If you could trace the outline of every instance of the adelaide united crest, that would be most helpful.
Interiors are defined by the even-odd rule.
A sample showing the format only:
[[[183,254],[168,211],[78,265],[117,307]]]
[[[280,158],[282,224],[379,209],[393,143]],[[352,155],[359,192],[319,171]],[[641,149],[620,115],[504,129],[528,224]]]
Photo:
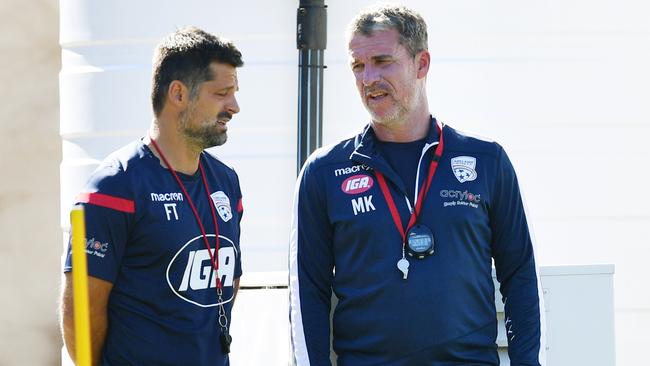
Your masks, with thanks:
[[[468,181],[472,181],[477,178],[476,167],[476,158],[469,156],[459,156],[451,159],[451,165],[453,173],[460,183]]]
[[[222,191],[218,191],[211,194],[211,197],[215,206],[217,212],[221,218],[225,222],[227,222],[233,217],[229,197]]]

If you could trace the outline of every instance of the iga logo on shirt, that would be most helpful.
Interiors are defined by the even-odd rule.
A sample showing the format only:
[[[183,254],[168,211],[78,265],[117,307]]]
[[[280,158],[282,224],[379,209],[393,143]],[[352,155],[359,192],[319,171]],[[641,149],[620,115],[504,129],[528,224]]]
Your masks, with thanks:
[[[359,194],[365,192],[374,186],[374,181],[371,176],[365,175],[354,175],[344,180],[341,186],[342,191],[347,194]]]
[[[223,288],[232,287],[234,281],[237,251],[232,241],[226,237],[219,234],[220,246],[218,253],[218,272],[213,269],[210,257],[214,255],[214,247],[209,250],[205,248],[202,236],[198,236],[190,240],[177,252],[168,265],[166,275],[168,284],[173,293],[185,301],[201,307],[210,307],[219,305],[215,295],[216,293],[217,279],[221,284]],[[213,243],[215,234],[207,234],[208,241]],[[232,300],[232,296],[227,299],[224,295],[223,304]]]

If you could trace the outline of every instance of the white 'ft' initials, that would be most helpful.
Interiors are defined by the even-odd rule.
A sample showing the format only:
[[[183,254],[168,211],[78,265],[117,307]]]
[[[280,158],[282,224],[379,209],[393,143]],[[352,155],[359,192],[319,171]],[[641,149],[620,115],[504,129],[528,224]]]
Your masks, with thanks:
[[[176,221],[177,219],[178,221],[178,216],[176,208],[176,203],[165,203],[164,206],[167,219],[169,222],[171,219],[171,215],[172,213]]]

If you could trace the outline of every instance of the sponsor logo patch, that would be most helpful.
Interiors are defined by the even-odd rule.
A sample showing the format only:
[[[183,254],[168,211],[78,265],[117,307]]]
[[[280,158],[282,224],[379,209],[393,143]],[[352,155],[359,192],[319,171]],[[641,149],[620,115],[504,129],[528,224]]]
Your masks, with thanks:
[[[451,165],[453,173],[460,183],[468,181],[473,181],[477,178],[476,167],[476,158],[468,156],[459,156],[451,159]]]
[[[217,212],[221,218],[224,222],[228,222],[232,217],[232,212],[229,199],[226,194],[222,191],[218,191],[211,194],[211,197],[214,203]]]
[[[104,258],[106,253],[109,248],[109,244],[107,243],[102,243],[98,241],[93,238],[86,240],[86,253],[89,255],[93,255],[100,258]]]
[[[221,247],[218,252],[218,271],[213,270],[210,257],[214,255],[214,247],[209,250],[204,247],[202,235],[195,237],[182,246],[169,263],[166,273],[167,282],[171,291],[181,299],[200,307],[211,307],[219,305],[216,294],[217,279],[225,289],[233,286],[237,253],[233,243],[229,238],[219,235]],[[222,304],[232,301],[233,296],[224,296]],[[214,234],[208,234],[209,241],[213,242]]]
[[[440,190],[440,197],[446,199],[443,203],[443,207],[458,206],[468,206],[474,208],[478,208],[481,201],[481,194],[475,194],[466,190],[465,191],[455,190]]]
[[[365,192],[374,186],[374,181],[371,176],[362,174],[363,175],[356,175],[349,177],[342,182],[341,187],[342,191],[347,194],[359,194]]]

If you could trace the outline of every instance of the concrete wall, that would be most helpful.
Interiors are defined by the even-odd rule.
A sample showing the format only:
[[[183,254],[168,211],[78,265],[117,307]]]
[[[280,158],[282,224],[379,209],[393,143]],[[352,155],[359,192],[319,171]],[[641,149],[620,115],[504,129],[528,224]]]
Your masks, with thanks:
[[[59,365],[61,343],[57,322],[56,304],[58,296],[60,277],[61,230],[59,226],[59,163],[61,159],[61,144],[59,136],[58,73],[60,66],[60,49],[58,45],[58,2],[54,0],[27,1],[3,0],[0,4],[0,101],[0,234],[0,325],[0,365]]]

